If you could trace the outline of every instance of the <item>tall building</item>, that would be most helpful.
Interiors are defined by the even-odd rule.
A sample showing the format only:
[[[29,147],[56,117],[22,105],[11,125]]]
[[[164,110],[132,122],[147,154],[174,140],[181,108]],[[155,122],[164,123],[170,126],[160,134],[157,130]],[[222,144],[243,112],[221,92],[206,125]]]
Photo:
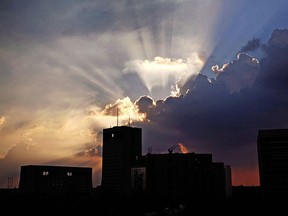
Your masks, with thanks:
[[[92,192],[92,168],[88,167],[74,167],[58,166],[36,165],[27,165],[21,166],[20,175],[19,188],[21,192],[26,193],[81,193],[88,193]]]
[[[102,179],[101,186],[102,189],[128,195],[133,194],[146,194],[152,197],[160,197],[181,198],[194,196],[194,198],[201,197],[225,197],[231,188],[231,173],[230,166],[226,166],[221,162],[212,162],[212,154],[178,153],[173,153],[173,149],[179,146],[175,145],[168,149],[168,154],[153,154],[150,152],[146,155],[142,157],[142,132],[141,128],[137,128],[125,126],[117,126],[111,128],[103,129]]]
[[[229,165],[225,165],[225,169],[226,183],[226,195],[227,197],[231,197],[232,195],[232,175],[231,166]]]
[[[102,175],[101,188],[119,193],[130,193],[131,187],[131,171],[132,167],[136,167],[142,155],[142,129],[140,128],[124,126],[115,126],[115,127],[103,129],[103,144],[102,167]]]
[[[257,143],[259,168],[260,186],[264,196],[269,197],[278,197],[281,195],[288,195],[288,129],[269,129],[265,130],[259,130],[258,133]]]
[[[171,153],[167,154],[148,154],[146,158],[147,193],[162,197],[185,198],[198,199],[196,198],[206,197],[225,198],[227,193],[226,186],[231,182],[227,181],[229,176],[226,175],[226,168],[224,163],[216,162],[212,162],[212,154],[178,153]]]

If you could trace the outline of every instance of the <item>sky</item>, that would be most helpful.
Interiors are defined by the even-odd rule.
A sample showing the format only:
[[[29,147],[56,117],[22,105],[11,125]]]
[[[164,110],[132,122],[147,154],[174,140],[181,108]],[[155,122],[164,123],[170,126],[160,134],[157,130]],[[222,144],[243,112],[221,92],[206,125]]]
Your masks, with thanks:
[[[101,185],[102,149],[102,132],[104,128],[126,125],[142,128],[142,154],[144,155],[150,150],[154,153],[168,153],[169,147],[179,144],[189,152],[212,154],[213,162],[222,162],[231,167],[233,185],[259,186],[257,148],[257,137],[259,129],[284,128],[288,127],[288,28],[288,2],[284,0],[148,0],[144,1],[130,0],[107,1],[93,0],[50,0],[0,0],[0,187],[18,187],[21,165],[34,164],[93,167],[93,186]]]

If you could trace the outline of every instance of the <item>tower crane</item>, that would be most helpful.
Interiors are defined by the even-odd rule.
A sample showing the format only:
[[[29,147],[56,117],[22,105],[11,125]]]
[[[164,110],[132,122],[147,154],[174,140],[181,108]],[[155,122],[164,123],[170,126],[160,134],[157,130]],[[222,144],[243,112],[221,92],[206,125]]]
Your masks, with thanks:
[[[177,147],[178,147],[178,144],[176,144],[174,145],[168,149],[169,154],[172,154],[173,150]]]

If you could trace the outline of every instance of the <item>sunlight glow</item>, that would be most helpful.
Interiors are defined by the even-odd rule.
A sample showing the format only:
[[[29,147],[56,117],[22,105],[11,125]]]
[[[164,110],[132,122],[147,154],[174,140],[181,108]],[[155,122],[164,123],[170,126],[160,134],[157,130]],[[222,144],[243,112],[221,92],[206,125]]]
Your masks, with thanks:
[[[1,127],[5,122],[5,117],[1,116],[3,117],[0,116],[0,129]]]
[[[114,119],[114,123],[117,117],[117,123],[119,119],[119,123],[123,125],[128,124],[135,122],[144,121],[147,115],[143,113],[139,113],[139,110],[135,103],[132,102],[129,97],[126,97],[122,99],[118,99],[114,104],[110,104],[106,105],[105,109],[100,113],[102,121],[105,119]]]
[[[188,147],[185,147],[182,143],[178,143],[178,145],[180,149],[181,153],[188,153],[189,152],[187,148]]]
[[[185,60],[181,59],[177,59],[165,58],[159,56],[155,57],[152,61],[146,60],[137,60],[127,63],[124,72],[129,72],[133,71],[138,73],[142,80],[151,93],[153,88],[159,86],[163,88],[168,87],[169,91],[164,96],[164,98],[172,94],[173,95],[172,91],[176,89],[171,88],[173,87],[177,81],[178,83],[178,87],[184,85],[188,78],[199,73],[204,64],[203,60],[200,57],[197,53],[193,53],[190,58],[188,58]]]

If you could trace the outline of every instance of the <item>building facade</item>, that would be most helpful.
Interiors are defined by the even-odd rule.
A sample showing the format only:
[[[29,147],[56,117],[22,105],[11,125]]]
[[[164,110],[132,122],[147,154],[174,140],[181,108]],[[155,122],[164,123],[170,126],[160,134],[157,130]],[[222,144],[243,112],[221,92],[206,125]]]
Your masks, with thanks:
[[[111,128],[107,128],[103,130],[102,172],[101,188],[119,193],[130,193],[131,189],[131,168],[135,167],[142,155],[142,129],[133,127],[123,126],[116,126]]]
[[[179,199],[183,198],[198,199],[196,198],[209,197],[222,198],[226,197],[226,189],[227,177],[224,163],[212,162],[212,154],[178,153],[171,153],[169,154],[148,154],[146,160],[147,190],[148,193],[156,196],[165,197],[171,197]]]
[[[76,167],[56,166],[34,165],[24,165],[26,166],[21,166],[19,186],[19,190],[24,193],[88,193],[92,192],[92,168],[88,167]]]
[[[194,196],[197,197],[225,197],[231,190],[231,171],[230,166],[226,166],[221,162],[212,162],[212,154],[178,153],[173,153],[173,149],[177,147],[178,144],[168,149],[169,153],[165,154],[153,154],[150,152],[145,155],[141,154],[142,144],[142,132],[140,128],[136,128],[124,126],[119,127],[117,126],[103,130],[103,144],[102,167],[102,176],[101,189],[108,190],[123,194],[139,194],[151,195],[151,197],[166,197],[181,198]]]
[[[269,129],[265,130],[259,130],[258,133],[257,143],[258,157],[259,168],[260,186],[262,192],[264,196],[271,197],[278,197],[282,195],[288,195],[288,129]]]

